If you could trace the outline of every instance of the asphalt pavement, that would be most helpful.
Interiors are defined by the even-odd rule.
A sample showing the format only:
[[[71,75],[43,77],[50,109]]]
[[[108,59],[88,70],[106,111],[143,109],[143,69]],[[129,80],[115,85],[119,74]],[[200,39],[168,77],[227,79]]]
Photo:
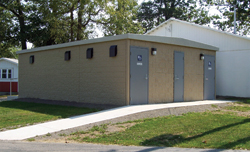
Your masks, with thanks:
[[[111,145],[89,144],[64,143],[46,143],[30,142],[10,141],[1,141],[0,144],[0,151],[3,152],[47,152],[45,151],[54,152],[106,152],[250,152],[250,151],[244,150],[235,150],[215,149],[203,149],[185,148],[163,147],[156,147],[134,146],[125,146]]]

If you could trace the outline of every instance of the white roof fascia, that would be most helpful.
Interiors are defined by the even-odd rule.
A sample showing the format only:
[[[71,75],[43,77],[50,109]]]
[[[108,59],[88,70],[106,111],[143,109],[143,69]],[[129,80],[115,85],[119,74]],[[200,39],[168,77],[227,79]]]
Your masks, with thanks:
[[[112,36],[100,38],[85,40],[78,41],[60,44],[56,45],[52,45],[48,46],[40,47],[32,49],[22,50],[15,53],[20,54],[34,52],[53,49],[69,47],[82,45],[86,44],[90,44],[104,42],[117,40],[128,39],[139,40],[153,42],[169,44],[182,46],[198,48],[211,50],[216,51],[220,50],[216,47],[209,45],[181,38],[166,37],[158,36],[145,35],[129,34],[124,34],[122,35]]]
[[[0,58],[0,62],[2,60],[10,62],[16,64],[18,64],[18,60],[16,59],[4,58]]]
[[[162,26],[169,23],[169,22],[174,21],[179,22],[181,23],[190,25],[195,26],[200,28],[204,28],[205,29],[214,31],[219,33],[228,35],[240,38],[247,40],[250,40],[250,38],[245,37],[238,35],[237,35],[230,33],[218,30],[208,27],[193,23],[191,23],[184,21],[173,18],[170,18],[170,19],[162,23],[156,27],[149,31],[145,33],[145,35],[149,34],[154,31],[161,27]]]
[[[39,47],[31,49],[21,50],[22,51],[17,51],[16,54],[28,53],[33,52],[47,50],[61,48],[76,46],[87,44],[96,43],[105,42],[114,40],[118,40],[125,39],[127,34],[123,34],[125,35],[120,35],[112,36],[97,38],[94,39],[82,40],[71,42],[59,44],[46,46]]]

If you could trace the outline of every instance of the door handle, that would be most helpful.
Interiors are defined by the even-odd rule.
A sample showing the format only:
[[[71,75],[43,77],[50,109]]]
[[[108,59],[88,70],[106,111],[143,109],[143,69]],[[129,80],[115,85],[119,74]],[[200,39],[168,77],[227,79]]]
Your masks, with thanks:
[[[208,80],[208,78],[205,79]]]
[[[175,75],[175,80],[179,80],[178,75]]]
[[[145,79],[147,80],[148,79],[148,75],[146,73]]]

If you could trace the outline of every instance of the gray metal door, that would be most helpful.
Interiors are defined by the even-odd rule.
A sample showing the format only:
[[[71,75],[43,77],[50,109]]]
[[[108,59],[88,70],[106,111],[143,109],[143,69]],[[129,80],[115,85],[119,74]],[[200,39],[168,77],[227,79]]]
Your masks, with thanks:
[[[130,104],[147,104],[148,102],[148,60],[149,52],[148,48],[134,47],[131,46],[130,49]]]
[[[204,100],[211,100],[215,99],[215,57],[213,56],[205,55],[204,58],[205,56],[204,63]]]
[[[174,54],[174,102],[176,102],[183,101],[184,99],[184,54],[183,52],[179,52],[175,51]]]

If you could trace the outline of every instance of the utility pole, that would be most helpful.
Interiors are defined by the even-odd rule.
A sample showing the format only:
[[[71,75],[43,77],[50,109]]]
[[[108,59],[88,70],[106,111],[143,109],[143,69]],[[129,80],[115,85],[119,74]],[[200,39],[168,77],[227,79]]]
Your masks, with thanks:
[[[234,5],[234,34],[236,34],[236,4]],[[237,2],[236,2],[237,3]]]

